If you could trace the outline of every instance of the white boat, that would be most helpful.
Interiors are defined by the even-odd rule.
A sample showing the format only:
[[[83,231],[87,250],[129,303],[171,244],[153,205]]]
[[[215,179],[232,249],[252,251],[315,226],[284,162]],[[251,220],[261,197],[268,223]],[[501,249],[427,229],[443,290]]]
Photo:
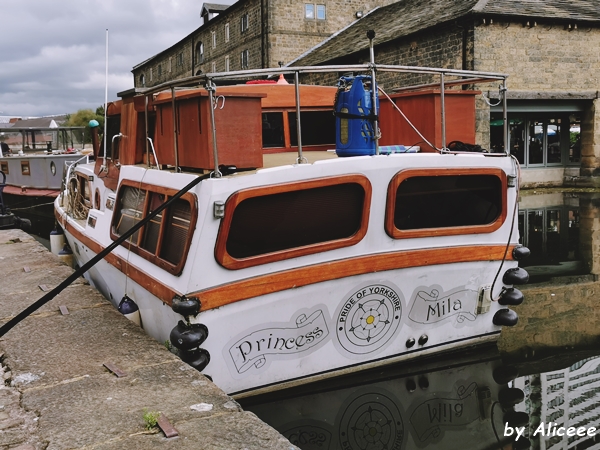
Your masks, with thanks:
[[[147,216],[152,219],[86,273],[91,283],[124,313],[139,313],[142,327],[150,335],[177,348],[182,359],[212,378],[224,391],[238,397],[495,340],[503,325],[515,325],[518,316],[506,306],[520,303],[524,296],[512,286],[526,281],[527,275],[517,263],[529,251],[518,244],[518,162],[507,153],[457,152],[420,143],[421,152],[392,153],[402,147],[379,149],[375,138],[377,105],[364,96],[360,118],[338,109],[338,142],[360,136],[373,144],[364,156],[339,157],[333,152],[302,152],[302,141],[310,131],[298,124],[298,157],[291,153],[262,155],[260,94],[214,87],[215,81],[283,72],[295,74],[297,97],[300,92],[297,75],[312,72],[372,71],[372,64],[346,67],[283,68],[206,75],[123,95],[122,101],[108,104],[108,138],[103,150],[97,145],[95,163],[72,166],[67,190],[55,202],[55,212],[79,266],[85,265]],[[378,73],[413,73],[469,82],[505,80],[505,75],[441,69],[377,65]],[[175,86],[202,82],[208,89],[176,90]],[[368,76],[359,81],[370,96]],[[339,86],[340,94],[353,82],[347,79]],[[443,115],[436,120],[445,136]],[[171,202],[165,211],[157,211],[168,198]],[[437,93],[444,105],[445,85]],[[303,114],[298,100],[296,118]]]

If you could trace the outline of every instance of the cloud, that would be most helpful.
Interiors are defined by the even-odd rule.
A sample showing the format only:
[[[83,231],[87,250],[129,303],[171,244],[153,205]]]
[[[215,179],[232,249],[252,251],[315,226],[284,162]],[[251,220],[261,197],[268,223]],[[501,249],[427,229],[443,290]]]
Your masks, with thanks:
[[[0,48],[0,115],[19,116],[35,116],[68,113],[84,108],[95,108],[104,102],[105,65],[105,30],[109,29],[109,101],[116,98],[116,93],[133,87],[132,67],[169,47],[201,25],[200,14],[201,2],[189,0],[104,0],[98,3],[87,0],[62,0],[58,2],[43,0],[19,0],[2,4],[2,14]]]

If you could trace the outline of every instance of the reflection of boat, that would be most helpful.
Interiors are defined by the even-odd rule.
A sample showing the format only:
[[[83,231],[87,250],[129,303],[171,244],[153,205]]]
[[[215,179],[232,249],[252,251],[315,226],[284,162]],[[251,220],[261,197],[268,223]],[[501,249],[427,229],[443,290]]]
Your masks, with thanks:
[[[271,395],[249,399],[241,402],[244,409],[254,412],[259,418],[271,425],[302,450],[367,449],[456,449],[529,448],[527,437],[519,437],[515,447],[503,447],[516,440],[514,436],[504,436],[505,424],[521,427],[528,425],[528,414],[515,412],[513,408],[524,400],[523,390],[510,387],[510,380],[518,375],[513,368],[503,365],[494,348],[490,348],[485,352],[456,355],[451,359],[438,359],[426,363],[387,367],[385,371],[352,376]]]
[[[5,206],[3,192],[6,186],[5,182],[6,178],[4,172],[0,171],[0,175],[1,179],[0,184],[0,230],[16,228],[20,228],[28,232],[32,224],[26,219],[22,219],[19,217],[14,215],[6,205]]]
[[[522,302],[522,294],[511,286],[527,279],[515,260],[525,252],[517,247],[516,214],[518,165],[506,154],[454,153],[439,149],[409,154],[377,154],[375,118],[370,77],[343,77],[337,90],[337,152],[364,156],[337,158],[332,152],[303,152],[300,138],[298,160],[289,154],[262,154],[261,94],[213,87],[216,80],[276,73],[267,71],[211,74],[147,90],[108,105],[108,132],[103,154],[97,146],[96,164],[77,164],[64,195],[56,201],[56,214],[80,266],[119,239],[126,241],[87,273],[92,283],[123,311],[139,309],[143,328],[161,342],[170,340],[185,361],[203,371],[228,393],[237,394],[299,382],[496,339],[502,325],[514,325],[518,317],[505,306]],[[404,71],[466,78],[470,82],[504,79],[501,75],[434,69],[381,66],[380,71]],[[205,91],[175,90],[176,84],[206,82]],[[371,70],[366,66],[334,67],[333,71]],[[356,141],[366,147],[345,149],[344,144]],[[125,234],[135,226],[144,227],[130,238]],[[352,98],[353,87],[360,87],[360,99]],[[324,68],[302,68],[302,72],[320,71]]]

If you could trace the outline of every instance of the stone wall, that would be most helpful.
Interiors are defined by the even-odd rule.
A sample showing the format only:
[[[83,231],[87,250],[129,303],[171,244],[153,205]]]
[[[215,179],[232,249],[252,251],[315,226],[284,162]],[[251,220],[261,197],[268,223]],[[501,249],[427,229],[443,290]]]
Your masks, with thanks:
[[[362,0],[322,0],[314,1],[312,5],[326,5],[326,20],[305,18],[305,5],[309,1],[299,2],[292,0],[270,0],[268,6],[269,27],[268,31],[269,35],[269,67],[277,67],[278,62],[288,63],[344,27],[357,20],[356,13],[360,11],[364,14],[379,6],[383,6],[394,2],[396,0],[373,0],[366,2]]]
[[[539,23],[534,27],[526,27],[523,22],[495,22],[491,25],[479,25],[475,28],[474,51],[475,70],[501,72],[509,74],[509,89],[531,91],[563,91],[596,90],[600,88],[600,29],[581,26],[569,32],[562,24]]]
[[[279,62],[286,64],[355,20],[357,11],[367,12],[376,7],[391,3],[395,0],[372,0],[368,2],[361,0],[320,0],[312,5],[326,5],[326,20],[305,18],[305,3],[292,0],[241,0],[230,8],[226,14],[222,13],[165,51],[133,70],[135,87],[142,87],[141,76],[144,76],[146,88],[171,80],[178,79],[197,74],[211,72],[215,63],[214,69],[219,72],[225,70],[225,58],[229,56],[229,67],[230,71],[242,69],[241,54],[245,49],[249,52],[248,69],[278,67]],[[248,14],[248,29],[242,33],[241,26],[242,16]],[[203,42],[203,58],[199,59],[197,53],[197,44]],[[229,42],[225,41],[225,27],[229,24]],[[216,48],[212,44],[212,32],[216,33]]]

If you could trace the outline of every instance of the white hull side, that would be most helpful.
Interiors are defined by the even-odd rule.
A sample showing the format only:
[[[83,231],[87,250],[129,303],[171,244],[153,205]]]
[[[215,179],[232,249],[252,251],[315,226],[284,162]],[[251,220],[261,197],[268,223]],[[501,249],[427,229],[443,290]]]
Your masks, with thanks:
[[[201,313],[193,321],[207,325],[209,336],[201,346],[210,353],[211,361],[203,372],[212,377],[216,384],[229,393],[237,393],[284,383],[295,383],[343,372],[359,370],[365,366],[394,360],[414,358],[432,352],[470,345],[496,337],[501,328],[492,324],[494,313],[502,307],[493,301],[489,312],[477,315],[475,311],[481,286],[490,285],[500,265],[499,261],[450,264],[402,269],[350,277],[300,287],[237,302]],[[124,274],[104,260],[88,273],[89,281],[117,306],[125,293],[137,303],[145,331],[160,342],[166,342],[172,329],[183,317],[173,312],[170,307],[131,280],[126,280]],[[70,244],[79,246],[78,262],[81,266],[95,255],[90,250],[74,242],[72,235],[66,232]],[[372,332],[353,332],[349,316],[371,327]],[[504,262],[502,272],[517,265],[515,261]],[[374,310],[371,315],[359,310],[360,303]],[[379,323],[366,323],[369,316],[376,317]],[[419,346],[419,337],[426,335],[428,341]],[[411,338],[417,342],[410,348],[405,344]]]

